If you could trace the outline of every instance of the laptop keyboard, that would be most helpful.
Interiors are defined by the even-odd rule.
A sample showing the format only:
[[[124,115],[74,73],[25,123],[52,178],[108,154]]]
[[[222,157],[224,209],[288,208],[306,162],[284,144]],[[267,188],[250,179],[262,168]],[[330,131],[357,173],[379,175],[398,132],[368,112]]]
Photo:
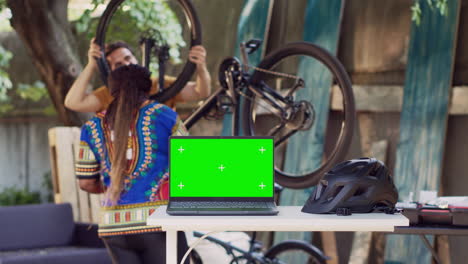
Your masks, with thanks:
[[[201,202],[199,201],[195,202],[191,201],[193,202],[171,202],[170,207],[173,208],[270,208],[272,204],[273,203],[259,202]]]

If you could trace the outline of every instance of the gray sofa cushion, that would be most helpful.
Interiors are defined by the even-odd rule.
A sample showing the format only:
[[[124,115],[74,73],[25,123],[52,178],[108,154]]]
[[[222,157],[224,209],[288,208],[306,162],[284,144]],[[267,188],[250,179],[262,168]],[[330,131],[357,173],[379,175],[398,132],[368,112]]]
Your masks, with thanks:
[[[70,204],[43,204],[39,205],[31,205],[4,207],[0,207],[0,251],[21,249],[40,248],[70,245],[73,239],[74,229],[73,213]]]
[[[0,263],[5,264],[76,264],[90,264],[95,263],[104,264],[111,263],[111,260],[107,253],[105,248],[92,248],[70,247],[56,247],[54,248],[37,249],[0,252]]]

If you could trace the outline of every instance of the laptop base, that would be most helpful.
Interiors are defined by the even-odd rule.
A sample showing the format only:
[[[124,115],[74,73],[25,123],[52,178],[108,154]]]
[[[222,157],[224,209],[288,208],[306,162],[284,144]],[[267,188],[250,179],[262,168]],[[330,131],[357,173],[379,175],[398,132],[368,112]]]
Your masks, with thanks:
[[[277,215],[279,211],[275,208],[271,208],[267,210],[263,208],[257,210],[253,208],[237,208],[233,209],[227,208],[218,208],[208,209],[198,210],[200,209],[195,210],[187,208],[187,209],[182,208],[178,208],[173,211],[169,208],[165,211],[170,215],[181,215],[190,216],[201,215],[199,216],[206,215],[216,215],[220,216],[235,215],[239,216],[240,215],[254,215],[258,216],[265,215]]]

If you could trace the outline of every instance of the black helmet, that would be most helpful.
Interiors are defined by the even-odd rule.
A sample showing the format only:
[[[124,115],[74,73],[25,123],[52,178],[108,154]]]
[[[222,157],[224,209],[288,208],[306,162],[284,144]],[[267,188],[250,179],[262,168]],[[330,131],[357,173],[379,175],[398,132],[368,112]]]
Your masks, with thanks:
[[[302,212],[309,213],[335,213],[340,214],[361,213],[367,213],[377,209],[392,212],[398,199],[398,193],[388,170],[382,162],[374,158],[361,158],[343,162],[337,165],[325,175],[313,192],[302,209]]]

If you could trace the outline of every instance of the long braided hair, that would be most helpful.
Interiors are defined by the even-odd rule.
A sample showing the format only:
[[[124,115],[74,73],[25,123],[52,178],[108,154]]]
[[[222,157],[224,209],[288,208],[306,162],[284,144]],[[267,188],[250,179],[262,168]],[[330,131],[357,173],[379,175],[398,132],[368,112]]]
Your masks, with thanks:
[[[136,121],[137,114],[143,102],[147,101],[152,84],[149,71],[145,68],[135,64],[120,67],[111,72],[108,81],[110,92],[114,99],[108,108],[104,120],[105,126],[113,132],[109,133],[112,137],[106,139],[113,148],[112,155],[109,157],[111,161],[111,169],[110,174],[111,182],[106,194],[108,201],[112,204],[116,204],[119,199],[124,187],[124,180],[127,176],[127,158],[126,156],[128,144],[129,134],[131,127]],[[107,153],[111,153],[108,148]]]

